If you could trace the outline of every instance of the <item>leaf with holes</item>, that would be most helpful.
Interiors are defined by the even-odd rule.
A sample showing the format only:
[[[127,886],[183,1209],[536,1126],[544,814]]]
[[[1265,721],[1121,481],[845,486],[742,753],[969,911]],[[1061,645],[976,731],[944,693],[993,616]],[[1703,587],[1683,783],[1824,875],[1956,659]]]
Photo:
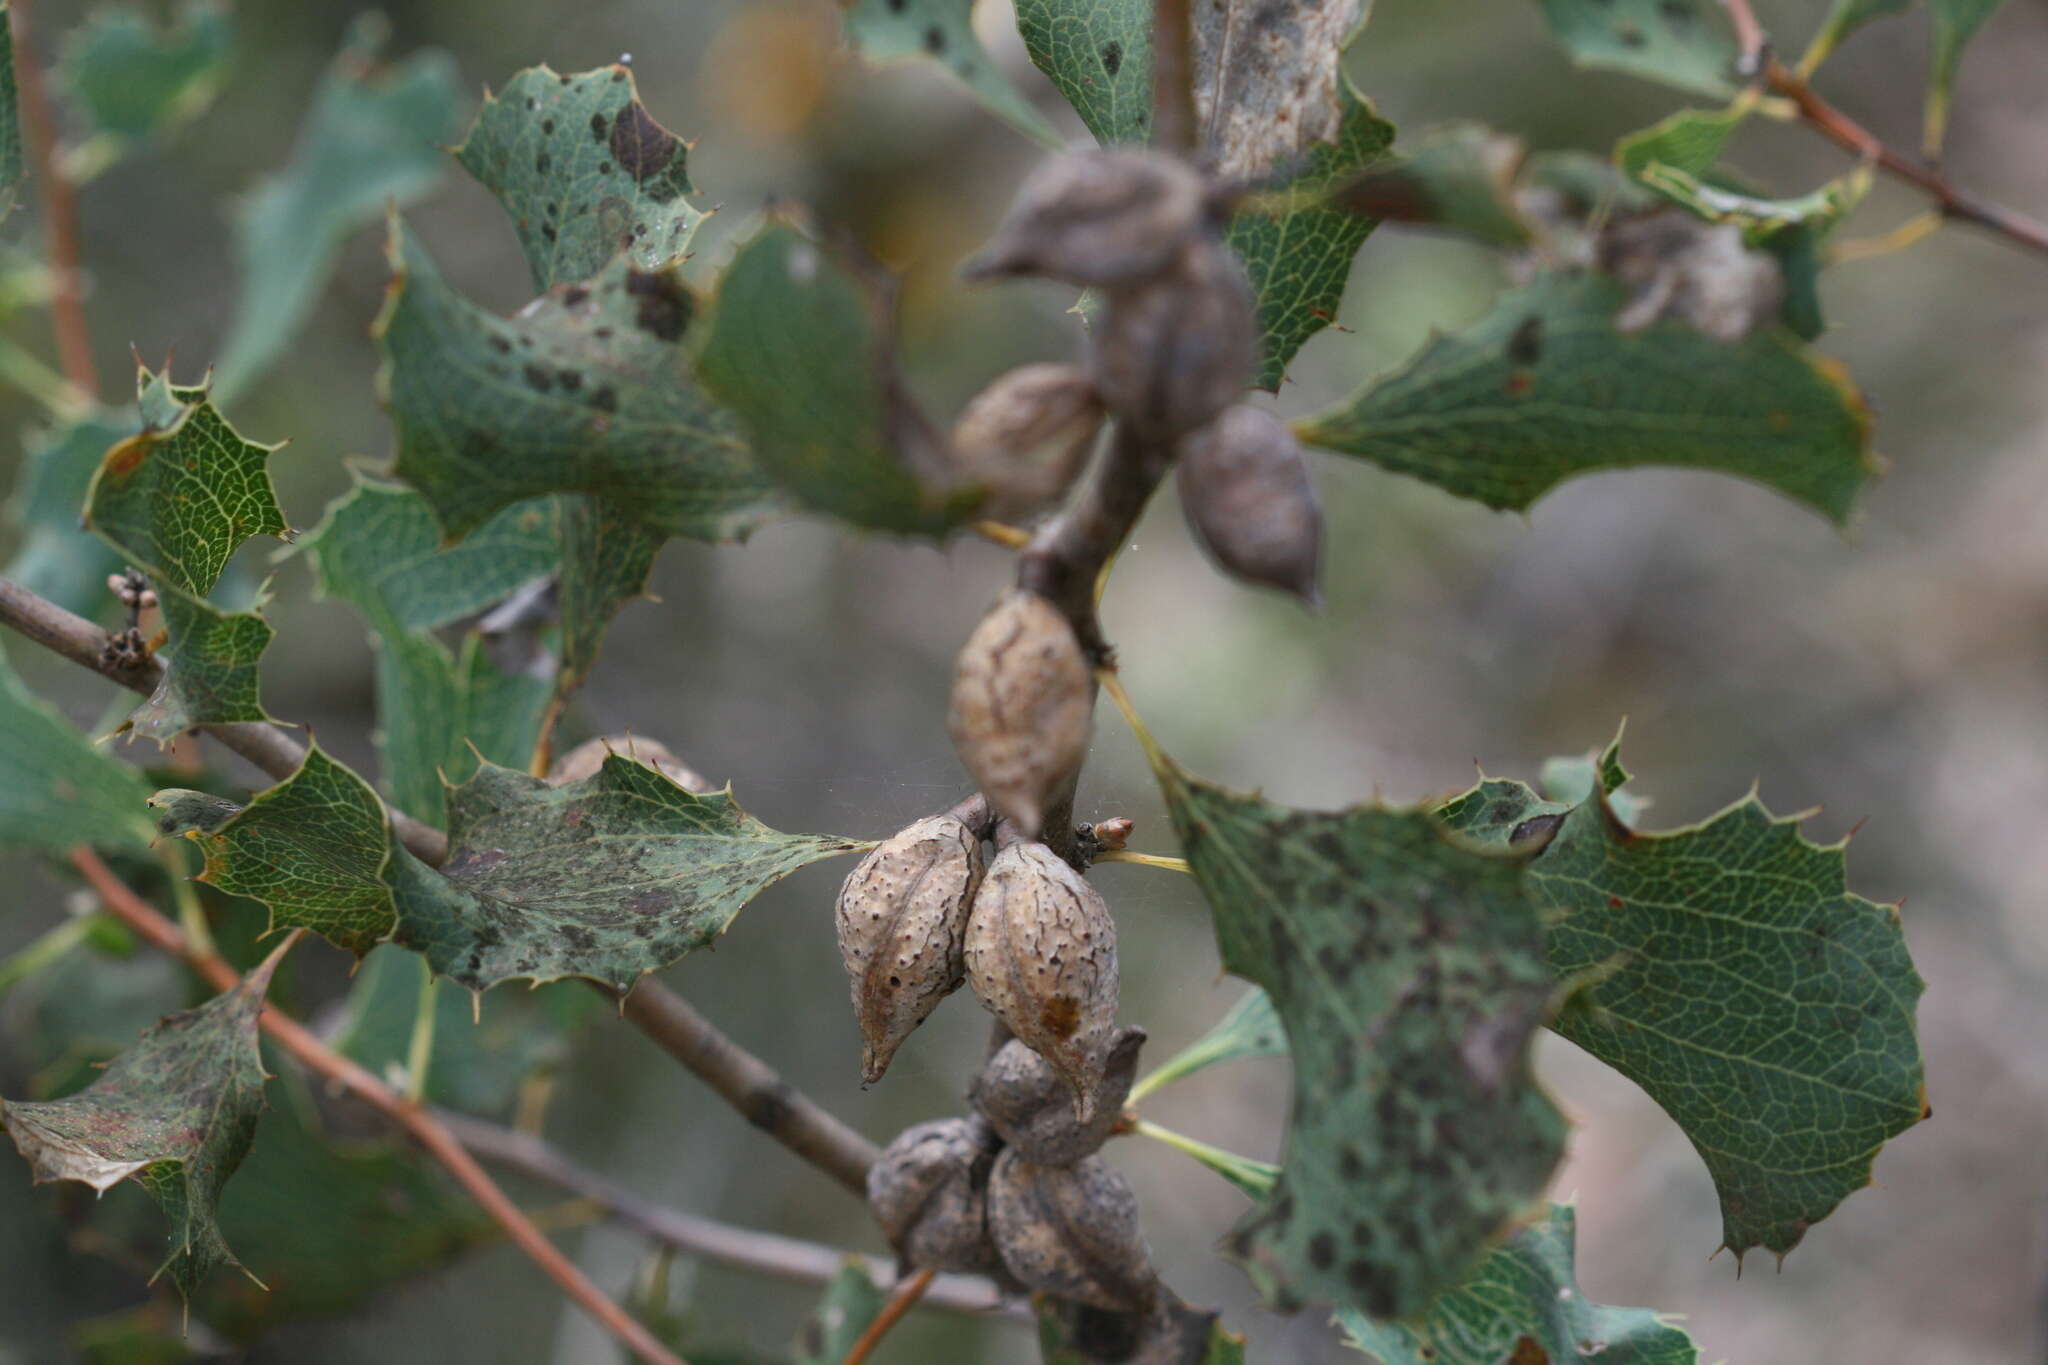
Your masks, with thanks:
[[[865,527],[908,535],[941,535],[962,521],[981,502],[981,490],[956,485],[939,437],[908,397],[895,370],[893,320],[885,284],[862,275],[787,224],[768,224],[743,245],[721,280],[716,309],[696,364],[701,380],[743,421],[760,465],[803,505]]]
[[[389,26],[372,14],[355,20],[318,89],[288,165],[249,196],[235,224],[242,288],[217,372],[221,392],[238,392],[282,351],[316,301],[345,237],[385,212],[387,205],[410,203],[438,184],[444,171],[443,146],[454,131],[458,101],[453,62],[441,51],[422,51],[394,64],[379,57]]]
[[[81,843],[104,849],[144,850],[154,837],[145,807],[147,788],[134,771],[91,744],[50,706],[31,693],[0,654],[0,845],[19,844],[59,851]]]
[[[974,0],[852,0],[843,19],[848,39],[864,58],[874,62],[929,61],[954,76],[989,110],[1040,144],[1057,149],[1062,141],[1057,131],[1008,79],[977,37],[972,23]]]
[[[1736,92],[1737,49],[1734,37],[1716,0],[1541,0],[1552,34],[1579,66],[1612,69],[1699,94],[1729,98]]]
[[[261,901],[271,910],[271,929],[305,926],[359,957],[389,935],[395,922],[392,894],[384,879],[392,848],[385,808],[366,782],[315,745],[292,777],[258,794],[244,807],[198,792],[169,788],[150,798],[160,834],[192,838],[204,854],[205,866],[200,878],[225,892]]]
[[[1617,1308],[1594,1303],[1578,1288],[1575,1272],[1575,1213],[1570,1206],[1552,1204],[1546,1215],[1488,1254],[1473,1276],[1441,1296],[1418,1321],[1380,1323],[1356,1311],[1341,1311],[1336,1318],[1350,1345],[1385,1365],[1518,1365],[1522,1362],[1563,1362],[1597,1358],[1601,1365],[1695,1365],[1698,1351],[1688,1335],[1650,1309]]]
[[[591,778],[555,787],[525,774],[488,764],[448,795],[450,853],[440,870],[427,868],[400,849],[392,873],[400,910],[396,941],[425,955],[435,970],[478,992],[514,977],[540,982],[578,975],[622,990],[719,936],[754,896],[800,866],[865,846],[830,836],[780,834],[751,817],[726,791],[696,796],[649,767],[614,754]]]
[[[1602,470],[1652,465],[1707,469],[1759,482],[1812,507],[1838,524],[1845,522],[1863,485],[1879,468],[1868,446],[1869,411],[1838,365],[1803,348],[1791,333],[1767,326],[1732,344],[1715,340],[1672,318],[1627,335],[1617,330],[1615,316],[1627,300],[1621,284],[1603,276],[1550,274],[1502,296],[1486,316],[1457,333],[1436,338],[1402,371],[1374,381],[1350,399],[1296,424],[1300,439],[1418,478],[1493,508],[1523,510],[1567,478]]]
[[[452,650],[429,632],[432,628],[477,612],[554,569],[561,541],[557,507],[545,497],[507,507],[454,547],[445,547],[425,499],[407,488],[359,480],[306,539],[321,594],[351,602],[377,638],[376,699],[385,781],[397,806],[429,823],[442,824],[444,781],[461,781],[475,770],[477,752],[494,762],[527,763],[553,690],[549,677],[505,673],[494,663],[473,631]]]
[[[162,29],[139,11],[115,9],[97,11],[65,37],[56,74],[96,134],[117,143],[110,153],[119,155],[119,144],[138,142],[166,132],[196,117],[211,104],[225,76],[233,38],[232,19],[223,7],[201,0],[182,9],[175,25]]]
[[[157,1200],[172,1223],[171,1254],[162,1266],[184,1297],[220,1265],[239,1265],[220,1232],[216,1214],[222,1190],[249,1149],[263,1102],[264,1074],[257,1046],[257,1021],[270,979],[288,941],[233,988],[198,1008],[169,1016],[113,1061],[87,1090],[57,1101],[0,1104],[0,1121],[30,1165],[35,1181],[76,1180],[101,1192],[132,1176]]]
[[[1565,806],[1514,782],[1494,778],[1447,804],[1441,812],[1448,825],[1489,845],[1542,848],[1528,869],[1531,891],[1551,916],[1548,955],[1559,977],[1587,981],[1585,1008],[1564,1013],[1553,1027],[1642,1086],[1678,1122],[1708,1165],[1721,1198],[1725,1244],[1739,1255],[1758,1244],[1782,1255],[1847,1196],[1867,1184],[1877,1149],[1925,1115],[1923,1070],[1913,1008],[1924,985],[1910,963],[1896,909],[1847,892],[1842,845],[1816,846],[1750,796],[1698,825],[1645,834],[1623,824],[1612,797]]]
[[[673,271],[643,272],[622,256],[587,284],[559,285],[512,320],[490,315],[449,290],[412,234],[395,224],[388,253],[395,280],[374,330],[383,360],[380,384],[399,436],[394,472],[420,490],[449,538],[463,538],[505,507],[543,494],[572,491],[600,496],[654,530],[714,541],[744,536],[769,510],[772,496],[733,417],[706,397],[685,373],[684,349],[698,304]]]
[[[1226,230],[1254,288],[1263,340],[1259,387],[1277,389],[1293,356],[1308,339],[1334,321],[1353,258],[1374,224],[1372,217],[1320,203],[1326,192],[1348,182],[1387,153],[1395,131],[1354,88],[1341,70],[1341,53],[1363,25],[1366,8],[1356,0],[1327,5],[1303,0],[1233,0],[1196,8],[1194,32],[1196,112],[1205,154],[1225,175],[1266,183],[1277,203],[1316,201],[1304,207],[1246,210]],[[1105,0],[1081,6],[1062,0],[1018,0],[1018,23],[1030,54],[1103,145],[1147,142],[1150,131],[1153,8],[1149,0]]]
[[[513,220],[538,289],[589,280],[623,252],[639,270],[656,271],[681,259],[704,214],[689,203],[688,144],[655,121],[639,99],[631,71],[616,64],[584,73],[560,75],[544,65],[517,72],[500,93],[488,95],[455,158],[498,198]]]
[[[1547,1014],[1555,984],[1543,952],[1543,928],[1518,857],[1487,852],[1447,834],[1427,811],[1362,806],[1335,813],[1298,811],[1210,785],[1186,773],[1141,733],[1185,854],[1212,909],[1224,968],[1265,988],[1284,1023],[1294,1059],[1294,1099],[1282,1173],[1272,1198],[1236,1228],[1228,1241],[1275,1304],[1330,1303],[1389,1318],[1412,1315],[1467,1273],[1485,1246],[1539,1194],[1561,1154],[1565,1122],[1528,1072],[1530,1039]]]

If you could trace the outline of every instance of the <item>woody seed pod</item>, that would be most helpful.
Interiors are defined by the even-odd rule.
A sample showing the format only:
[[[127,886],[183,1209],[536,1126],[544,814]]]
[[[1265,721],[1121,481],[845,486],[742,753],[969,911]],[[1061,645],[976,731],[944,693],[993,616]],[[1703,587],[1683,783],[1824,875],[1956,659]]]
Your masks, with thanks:
[[[1160,1289],[1139,1229],[1136,1198],[1125,1178],[1096,1155],[1067,1168],[1031,1164],[1018,1149],[1008,1148],[997,1158],[987,1189],[988,1223],[1004,1267],[1026,1286],[1065,1299],[1108,1310],[1133,1311],[1149,1307]]]
[[[952,446],[964,478],[990,490],[984,513],[997,519],[1015,521],[1030,517],[1065,492],[1091,449],[1103,421],[1103,409],[1086,374],[1075,366],[1041,363],[1018,367],[997,378],[967,405],[954,426]]]
[[[869,1170],[866,1184],[869,1206],[891,1246],[907,1266],[968,1273],[994,1269],[998,1263],[986,1223],[986,1188],[996,1148],[990,1130],[982,1120],[953,1118],[920,1123],[897,1135]]]
[[[1182,506],[1195,537],[1225,570],[1240,578],[1295,594],[1311,605],[1318,604],[1322,514],[1303,453],[1284,423],[1264,409],[1237,403],[1208,425],[1185,439],[1177,469]]]
[[[1092,677],[1080,644],[1065,617],[1047,599],[1016,589],[1003,596],[970,635],[957,660],[947,724],[963,764],[997,811],[1033,838],[1040,832],[1045,814],[1080,767],[1086,752],[1092,708]]]
[[[1254,300],[1239,263],[1229,250],[1213,237],[1201,236],[1186,243],[1168,270],[1144,283],[1105,291],[1104,306],[1090,336],[1090,368],[1096,388],[1110,413],[1147,439],[1164,443],[1207,424],[1240,396],[1253,376],[1259,353]]]
[[[965,978],[963,946],[970,903],[984,871],[979,838],[958,819],[943,814],[918,821],[874,848],[843,882],[836,906],[838,944],[852,984],[852,1002],[863,1039],[862,1075],[869,1084],[881,1079],[898,1047]]]
[[[1204,186],[1199,174],[1179,159],[1145,151],[1082,151],[1050,159],[1024,181],[1010,210],[992,242],[962,269],[970,279],[1029,274],[1085,287],[1126,285],[1152,277],[1168,267],[1178,249],[1200,226],[1204,212]]]
[[[1006,1143],[1035,1165],[1068,1166],[1098,1151],[1118,1120],[1136,1073],[1138,1054],[1147,1034],[1140,1028],[1120,1030],[1110,1048],[1102,1093],[1094,1117],[1084,1125],[1074,1118],[1071,1093],[1052,1066],[1018,1039],[1010,1039],[984,1066],[970,1089],[969,1099]]]
[[[966,940],[967,975],[978,997],[1025,1046],[1043,1057],[1071,1092],[1075,1119],[1085,1126],[1104,1108],[1119,984],[1115,926],[1100,895],[1070,865],[1043,844],[1019,840],[998,852],[973,903]]]

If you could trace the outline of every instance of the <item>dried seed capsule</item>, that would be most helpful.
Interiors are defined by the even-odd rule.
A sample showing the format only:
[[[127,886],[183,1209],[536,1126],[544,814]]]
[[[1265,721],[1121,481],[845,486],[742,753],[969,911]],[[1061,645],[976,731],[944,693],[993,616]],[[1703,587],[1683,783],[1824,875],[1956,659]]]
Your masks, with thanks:
[[[966,942],[967,975],[978,997],[1025,1045],[1045,1059],[1072,1093],[1074,1117],[1084,1125],[1116,1103],[1105,1096],[1119,986],[1115,926],[1100,895],[1067,863],[1043,844],[1020,840],[997,852],[972,907]]]
[[[701,794],[714,790],[711,783],[684,764],[662,742],[629,734],[591,739],[556,759],[545,780],[552,786],[560,786],[596,775],[608,756],[616,754],[655,769],[686,790]]]
[[[987,1187],[988,1223],[1004,1267],[1029,1288],[1102,1309],[1129,1311],[1146,1309],[1158,1293],[1159,1285],[1138,1227],[1137,1202],[1127,1181],[1097,1155],[1069,1167],[1040,1166],[1026,1160],[1020,1150],[1009,1147],[997,1159]]]
[[[1254,300],[1237,259],[1218,240],[1204,236],[1185,244],[1170,270],[1145,283],[1105,291],[1104,305],[1090,335],[1090,361],[1095,387],[1111,414],[1150,440],[1166,442],[1205,425],[1239,398],[1255,373],[1258,344]]]
[[[1026,179],[993,241],[962,269],[969,279],[1030,274],[1083,286],[1127,285],[1166,270],[1180,246],[1200,228],[1204,213],[1204,186],[1199,174],[1179,159],[1145,151],[1081,151],[1049,160]]]
[[[986,1190],[996,1148],[990,1128],[978,1118],[926,1121],[903,1131],[884,1151],[870,1170],[866,1181],[869,1206],[891,1246],[906,1265],[944,1271],[973,1272],[993,1270],[998,1264],[986,1221]]]
[[[997,378],[965,407],[954,427],[952,444],[963,477],[990,490],[984,513],[1001,520],[1024,520],[1064,494],[1093,446],[1103,420],[1103,408],[1086,373],[1074,366],[1043,363],[1016,368]]]
[[[1672,210],[1615,221],[1601,235],[1598,246],[1600,268],[1634,289],[1630,302],[1616,313],[1613,325],[1624,334],[1639,331],[1666,317],[1677,317],[1700,331],[1725,342],[1736,342],[1779,315],[1785,292],[1783,271],[1773,254],[1745,247],[1740,229],[1732,224],[1708,225],[1682,210]]]
[[[1017,590],[1005,593],[972,633],[957,660],[948,718],[949,731],[966,768],[999,813],[1034,838],[1040,832],[1045,812],[1060,796],[1085,758],[1092,710],[1092,678],[1086,658],[1067,620],[1050,602],[1033,593]]]
[[[862,1075],[869,1084],[881,1078],[899,1046],[964,979],[964,941],[969,907],[984,870],[979,838],[960,820],[942,815],[920,820],[874,848],[843,882],[836,906],[837,935],[842,959],[852,982],[852,1002],[863,1039]]]
[[[1322,514],[1302,450],[1282,421],[1262,408],[1237,403],[1207,426],[1185,438],[1177,468],[1183,509],[1193,534],[1219,564],[1234,576],[1295,594],[1311,605],[1318,604]]]
[[[1116,1034],[1109,1051],[1104,1086],[1094,1117],[1084,1125],[1074,1118],[1071,1091],[1050,1064],[1018,1039],[1010,1040],[985,1064],[970,1088],[969,1099],[1006,1143],[1035,1165],[1068,1166],[1098,1151],[1121,1116],[1123,1104],[1135,1077],[1139,1052],[1147,1034],[1140,1028],[1127,1028]]]

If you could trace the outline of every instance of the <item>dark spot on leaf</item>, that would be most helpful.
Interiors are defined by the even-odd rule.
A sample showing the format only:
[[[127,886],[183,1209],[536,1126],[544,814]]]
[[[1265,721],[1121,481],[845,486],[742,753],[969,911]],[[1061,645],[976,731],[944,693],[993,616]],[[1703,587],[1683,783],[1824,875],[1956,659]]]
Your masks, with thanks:
[[[887,8],[893,13],[902,13],[906,7],[907,0],[887,0]]]
[[[589,297],[589,290],[587,286],[579,284],[572,286],[564,292],[563,298],[566,305],[573,308],[582,305]]]
[[[1358,1302],[1372,1315],[1378,1317],[1394,1317],[1395,1301],[1394,1288],[1386,1272],[1363,1260],[1354,1260],[1347,1265],[1345,1273],[1346,1282],[1359,1297]]]
[[[1511,362],[1519,366],[1533,366],[1541,359],[1543,336],[1543,323],[1540,316],[1532,314],[1521,322],[1512,333],[1507,345],[1507,355]]]
[[[1328,1271],[1335,1264],[1337,1253],[1335,1238],[1328,1231],[1320,1231],[1315,1234],[1310,1242],[1308,1252],[1311,1263],[1318,1271]]]
[[[547,174],[551,168],[551,156],[543,150],[536,158],[536,171],[541,174]]]
[[[1120,43],[1112,42],[1101,48],[1100,57],[1105,73],[1113,77],[1119,72],[1123,58],[1123,50]]]
[[[602,143],[605,139],[609,125],[606,117],[601,111],[591,116],[590,125],[593,136],[596,141]]]
[[[553,388],[553,377],[547,370],[536,364],[530,363],[523,368],[523,375],[527,383],[538,392],[548,393]]]
[[[1507,1365],[1550,1365],[1552,1358],[1549,1352],[1532,1338],[1525,1335],[1518,1339],[1513,1353],[1509,1358]]]
[[[617,403],[615,391],[608,385],[594,391],[589,400],[591,406],[606,412],[616,411]]]
[[[1616,26],[1616,36],[1623,46],[1634,49],[1639,49],[1645,46],[1647,41],[1641,30],[1631,23],[1623,23]]]
[[[1661,14],[1667,23],[1674,27],[1680,27],[1690,24],[1695,16],[1692,7],[1684,0],[1661,0],[1659,8]]]
[[[493,335],[488,338],[490,347],[502,354],[510,353],[511,345],[503,336]]]
[[[944,33],[938,25],[932,25],[927,27],[923,35],[923,44],[926,51],[934,55],[941,54],[946,48],[946,38]]]
[[[554,130],[555,126],[553,119],[549,118],[544,120],[542,124],[542,130],[544,134],[552,134]]]
[[[557,372],[557,381],[566,392],[575,392],[581,388],[582,376],[576,371],[564,369]]]
[[[608,161],[600,164],[598,170],[600,175],[607,175],[611,174],[613,168],[611,163]]]
[[[672,276],[661,273],[630,271],[626,283],[627,292],[636,298],[635,326],[665,342],[674,343],[680,340],[694,310],[692,297]]]
[[[1346,1145],[1339,1154],[1339,1171],[1343,1179],[1354,1182],[1362,1180],[1365,1174],[1364,1162],[1357,1148]]]
[[[636,181],[644,181],[660,173],[673,158],[680,142],[650,116],[642,105],[635,100],[624,107],[614,122],[609,139],[609,146],[615,161]]]
[[[553,243],[557,240],[558,234],[554,227],[544,224],[541,230],[543,236],[548,242]]]

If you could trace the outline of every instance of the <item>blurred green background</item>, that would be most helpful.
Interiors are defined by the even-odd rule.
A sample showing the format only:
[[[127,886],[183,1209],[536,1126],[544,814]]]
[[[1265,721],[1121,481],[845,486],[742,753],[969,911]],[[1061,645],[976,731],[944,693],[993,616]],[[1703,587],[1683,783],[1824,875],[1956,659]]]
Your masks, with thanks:
[[[1892,463],[1849,536],[1764,490],[1707,475],[1639,471],[1570,483],[1524,517],[1498,515],[1337,457],[1316,457],[1330,522],[1326,608],[1316,616],[1212,573],[1162,495],[1119,564],[1104,610],[1132,694],[1165,745],[1202,774],[1303,806],[1445,794],[1486,771],[1532,778],[1543,756],[1594,747],[1628,717],[1628,757],[1659,826],[1698,818],[1759,787],[1824,842],[1861,826],[1849,860],[1855,890],[1897,900],[1928,990],[1920,1012],[1934,1116],[1880,1156],[1876,1184],[1812,1231],[1783,1267],[1713,1258],[1720,1223],[1706,1171],[1673,1125],[1626,1081],[1549,1037],[1541,1068],[1577,1127],[1554,1193],[1578,1199],[1582,1287],[1596,1299],[1684,1314],[1706,1361],[2041,1362],[2048,1323],[2048,917],[2048,739],[2048,262],[1957,228],[1907,253],[1835,267],[1822,282],[1833,330],[1823,341],[1876,400],[1878,446]],[[578,71],[630,54],[646,104],[688,138],[707,223],[693,268],[708,279],[751,214],[776,197],[808,201],[908,274],[905,348],[919,388],[944,413],[1005,367],[1077,351],[1070,295],[1055,285],[966,289],[953,275],[1039,152],[930,70],[862,70],[836,51],[831,6],[766,0],[425,0],[389,6],[393,54],[445,47],[472,94],[535,62]],[[660,738],[774,826],[879,838],[966,790],[941,721],[952,653],[1008,576],[1006,553],[968,538],[937,550],[790,519],[734,549],[672,543],[654,576],[661,601],[628,607],[570,721],[570,736],[628,731]],[[355,11],[347,4],[242,3],[230,84],[197,123],[92,183],[81,201],[95,343],[111,394],[125,388],[130,346],[192,378],[220,349],[237,289],[228,223],[232,201],[286,160],[311,90]],[[951,1000],[866,1092],[829,919],[842,862],[809,869],[763,895],[722,943],[665,974],[708,1015],[878,1142],[916,1121],[954,1112],[987,1030],[970,996]],[[659,1203],[852,1248],[882,1249],[859,1204],[754,1131],[634,1032],[600,1017],[562,1065],[545,1132],[565,1150]],[[1351,71],[1403,133],[1476,116],[1550,147],[1605,148],[1679,103],[1653,86],[1569,68],[1531,0],[1381,0]],[[609,1361],[615,1350],[518,1254],[493,1245],[340,1318],[284,1328],[243,1358],[276,1362]],[[228,410],[252,439],[292,441],[272,462],[288,516],[306,528],[347,484],[344,460],[390,453],[366,331],[385,286],[377,231],[356,234],[310,323],[285,359]],[[1347,391],[1483,309],[1505,275],[1490,252],[1383,229],[1358,257],[1341,322],[1305,349],[1279,402],[1300,413]],[[30,1185],[11,1148],[0,1156],[0,1363],[73,1359],[67,1326],[141,1300],[140,1275],[94,1253],[90,1197]],[[1212,1245],[1245,1205],[1234,1190],[1167,1149],[1128,1138],[1109,1151],[1138,1187],[1149,1240],[1170,1284],[1251,1335],[1254,1361],[1353,1360],[1315,1314],[1273,1319]],[[2022,210],[2048,214],[2048,6],[2006,5],[1966,59],[1946,163],[1955,180]],[[1155,1062],[1200,1033],[1244,988],[1220,977],[1200,898],[1176,873],[1106,865],[1094,875],[1120,922],[1124,1019],[1150,1029]],[[291,560],[278,567],[266,702],[370,773],[371,659],[361,623]],[[494,201],[451,164],[444,185],[407,215],[458,289],[508,312],[531,294],[517,241]],[[1864,30],[1818,81],[1844,109],[1899,146],[1915,146],[1927,26],[1919,14]],[[1150,1116],[1221,1146],[1274,1158],[1288,1084],[1281,1061],[1218,1067],[1162,1094]],[[815,1295],[710,1265],[678,1271],[710,1336],[778,1346]],[[1172,852],[1163,815],[1130,735],[1104,713],[1080,798],[1082,817],[1134,816],[1137,849]],[[884,1349],[882,1361],[1035,1360],[1026,1332],[921,1312]],[[1803,130],[1750,122],[1732,160],[1778,190],[1801,191],[1847,168],[1842,154]],[[0,909],[0,954],[57,922],[64,883],[17,858]],[[112,688],[10,644],[17,668],[84,725],[101,716]],[[623,1291],[645,1257],[635,1236],[595,1226],[563,1235],[598,1283]],[[1025,59],[1000,0],[985,0],[980,27],[1023,89],[1072,137],[1079,125]],[[144,957],[121,969],[132,1029],[181,999],[174,973]],[[0,1093],[20,1094],[30,1063],[24,1003],[0,1000]],[[1848,235],[1880,231],[1920,210],[1915,196],[1882,181]],[[299,950],[300,1000],[338,990],[342,956],[317,943]],[[1790,0],[1758,8],[1795,51],[1827,6]],[[0,390],[0,431],[31,426],[34,408]],[[39,315],[4,323],[13,339],[49,353]],[[38,6],[46,46],[84,6]],[[107,1199],[156,1216],[132,1186]],[[20,452],[0,441],[0,487]],[[4,231],[32,243],[32,211]]]

